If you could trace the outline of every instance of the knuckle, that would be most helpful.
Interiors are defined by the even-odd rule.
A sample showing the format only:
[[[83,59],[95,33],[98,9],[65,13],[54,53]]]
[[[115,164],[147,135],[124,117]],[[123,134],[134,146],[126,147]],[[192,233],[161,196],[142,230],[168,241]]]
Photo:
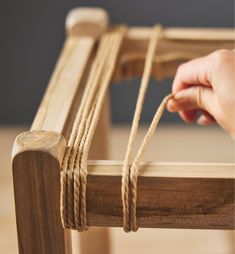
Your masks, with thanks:
[[[228,61],[231,55],[231,51],[226,49],[221,49],[216,51],[211,54],[212,59],[212,63],[217,70],[218,68],[218,70],[222,68]]]
[[[225,49],[220,49],[215,51],[211,54],[214,55],[215,57],[222,58],[226,57],[231,54],[231,50]]]
[[[179,65],[177,69],[177,73],[176,71],[177,74],[181,73],[181,72],[183,69],[185,65],[185,63],[183,63]]]

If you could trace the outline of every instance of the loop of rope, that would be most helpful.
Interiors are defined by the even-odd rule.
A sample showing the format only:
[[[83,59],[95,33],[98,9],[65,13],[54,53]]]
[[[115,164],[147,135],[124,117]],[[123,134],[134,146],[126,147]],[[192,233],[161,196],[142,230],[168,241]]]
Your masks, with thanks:
[[[131,199],[130,215],[132,219],[131,220],[131,225],[132,231],[137,231],[138,227],[137,222],[136,210],[137,202],[137,183],[139,168],[138,166],[140,163],[141,158],[147,146],[150,141],[150,139],[153,135],[156,129],[167,103],[173,96],[172,94],[168,94],[163,100],[158,108],[156,112],[149,128],[138,151],[136,156],[131,166],[130,171],[130,177],[131,195],[132,201]]]
[[[107,33],[102,37],[94,60],[91,69],[78,111],[72,128],[63,160],[60,177],[61,185],[61,195],[60,199],[61,219],[63,227],[82,231],[88,229],[86,198],[87,174],[87,160],[90,147],[99,118],[105,96],[115,67],[115,63],[126,31],[125,27],[121,26],[113,29]],[[140,160],[157,126],[162,115],[167,102],[172,96],[171,94],[165,97],[156,112],[149,128],[137,153],[135,158],[131,161],[131,154],[137,133],[144,101],[152,69],[156,48],[162,32],[162,27],[158,25],[153,28],[153,32],[148,47],[145,64],[135,111],[126,153],[122,173],[122,185],[121,189],[123,206],[123,227],[126,232],[135,231],[138,229],[138,225],[136,216],[137,198],[137,182]]]
[[[126,31],[126,27],[120,26],[110,31],[103,36],[100,42],[96,57],[92,65],[90,73],[76,117],[73,125],[64,157],[60,176],[61,178],[61,197],[60,202],[61,218],[62,224],[64,228],[76,229],[80,231],[87,230],[88,228],[86,208],[86,195],[87,173],[87,160],[90,146],[97,124],[107,90],[114,70],[117,57]]]
[[[123,209],[123,228],[125,232],[136,231],[138,228],[136,216],[137,190],[137,178],[139,169],[138,165],[140,161],[141,157],[153,134],[158,124],[168,100],[172,98],[171,94],[165,97],[159,107],[157,111],[138,151],[137,154],[132,163],[131,162],[131,154],[137,133],[142,110],[145,96],[150,78],[153,64],[154,57],[158,42],[162,32],[162,28],[160,25],[156,25],[153,29],[152,36],[151,36],[147,52],[143,74],[141,82],[137,101],[133,120],[129,139],[125,156],[124,163],[122,171],[122,188],[121,186]]]

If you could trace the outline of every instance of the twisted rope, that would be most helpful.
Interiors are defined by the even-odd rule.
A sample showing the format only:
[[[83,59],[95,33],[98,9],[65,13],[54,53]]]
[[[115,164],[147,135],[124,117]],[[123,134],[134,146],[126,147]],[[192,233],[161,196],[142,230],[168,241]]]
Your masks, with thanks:
[[[130,210],[131,222],[131,227],[132,231],[137,231],[138,229],[136,212],[137,200],[137,182],[139,169],[139,164],[145,150],[150,141],[150,139],[153,135],[157,127],[161,117],[163,113],[167,103],[173,96],[172,94],[168,94],[163,100],[158,108],[156,112],[149,128],[138,151],[136,156],[134,159],[130,169],[130,176],[131,196],[131,200],[130,204],[131,204]]]
[[[92,65],[90,73],[76,117],[70,135],[64,157],[60,176],[61,180],[61,197],[60,202],[61,218],[62,224],[64,228],[76,229],[80,231],[87,230],[88,228],[86,208],[86,195],[87,173],[87,159],[92,139],[94,135],[103,103],[114,69],[116,61],[126,29],[125,27],[117,27],[104,35],[101,40],[95,59]]]
[[[123,27],[117,27],[105,34],[101,39],[94,62],[93,63],[91,69],[78,111],[71,131],[64,157],[60,176],[61,184],[61,197],[60,201],[61,215],[61,219],[63,227],[82,231],[88,229],[86,198],[87,174],[87,160],[90,147],[99,118],[102,107],[115,66],[116,60],[127,28]],[[163,29],[158,25],[153,28],[153,32],[149,44],[146,59],[134,116],[124,162],[122,173],[122,187],[121,187],[123,207],[123,227],[126,232],[135,231],[138,229],[138,225],[136,216],[137,198],[137,184],[140,160],[157,126],[162,115],[167,102],[173,95],[166,96],[160,105],[155,114],[151,124],[133,161],[131,159],[131,154],[137,133],[144,101],[152,69],[156,48]]]
[[[160,25],[156,25],[153,29],[152,36],[151,36],[147,52],[143,74],[141,82],[137,101],[133,120],[129,139],[125,156],[124,163],[122,171],[122,188],[121,186],[123,209],[123,228],[125,232],[136,231],[138,228],[136,216],[137,190],[137,178],[139,169],[138,165],[143,154],[158,124],[168,100],[173,96],[171,95],[166,96],[159,107],[154,117],[147,133],[132,163],[131,162],[131,155],[133,148],[134,142],[136,138],[137,133],[142,110],[145,96],[150,78],[153,64],[154,57],[157,45],[162,32],[162,28]]]

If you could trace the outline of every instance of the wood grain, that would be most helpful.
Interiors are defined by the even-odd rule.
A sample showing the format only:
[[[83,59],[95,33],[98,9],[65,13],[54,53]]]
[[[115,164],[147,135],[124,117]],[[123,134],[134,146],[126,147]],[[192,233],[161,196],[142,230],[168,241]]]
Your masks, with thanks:
[[[37,130],[54,131],[65,134],[69,120],[69,117],[72,113],[73,107],[83,78],[85,73],[85,69],[91,55],[94,44],[94,39],[87,37],[88,38],[70,37],[66,41],[62,52],[42,101],[32,125],[31,130]]]
[[[235,34],[234,29],[194,28],[169,28],[165,27],[163,31],[156,50],[152,74],[153,78],[160,79],[173,77],[179,64],[194,58],[203,56],[221,48],[228,49],[233,49],[234,47]],[[147,27],[130,27],[124,41],[123,46],[115,72],[114,80],[117,81],[134,78],[135,77],[141,77],[142,73],[149,40],[152,29]]]
[[[66,20],[66,31],[68,36],[66,39],[64,46],[53,73],[39,108],[32,125],[31,130],[36,130],[55,131],[62,134],[67,138],[72,124],[73,124],[73,116],[77,109],[79,103],[78,99],[82,92],[83,86],[85,82],[87,73],[90,67],[90,64],[94,57],[94,48],[97,41],[107,29],[108,25],[108,14],[103,10],[99,8],[77,8],[70,12]]]
[[[54,132],[33,131],[23,133],[16,138],[13,153],[13,163],[12,161],[15,201],[19,253],[29,254],[46,253],[71,254],[71,242],[70,231],[62,229],[60,219],[60,169],[64,151],[66,144],[65,140],[62,135]]]
[[[19,249],[19,253],[41,253],[45,254],[49,253],[68,254],[72,253],[70,231],[62,229],[60,218],[60,170],[66,144],[66,140],[69,134],[73,119],[74,113],[79,103],[78,99],[82,89],[82,85],[86,76],[89,67],[88,65],[94,55],[93,52],[96,41],[107,28],[107,13],[99,9],[95,9],[88,11],[84,9],[80,9],[74,14],[69,15],[69,19],[74,18],[73,22],[67,22],[66,26],[68,35],[63,49],[41,104],[36,115],[30,131],[22,134],[17,137],[13,147],[13,157],[12,162],[16,210]]]
[[[17,137],[13,150],[13,172],[19,247],[20,253],[71,253],[70,232],[62,229],[60,221],[59,208],[59,192],[60,188],[59,173],[68,134],[73,121],[73,115],[77,107],[81,86],[86,78],[86,73],[89,69],[89,63],[93,57],[96,40],[107,27],[107,15],[103,16],[98,9],[98,16],[84,8],[82,12],[75,12],[67,22],[67,31],[68,37],[46,92],[34,121],[30,132],[24,133]],[[200,228],[205,229],[234,229],[234,165],[179,164],[163,165],[146,165],[139,178],[137,214],[140,227]],[[180,63],[189,59],[207,54],[219,48],[234,48],[233,30],[183,30],[178,28],[165,30],[159,43],[159,47],[156,52],[153,77],[160,78],[172,76]],[[107,163],[101,161],[89,166],[87,202],[88,206],[88,221],[91,226],[122,226],[121,183],[121,164],[112,162]],[[134,28],[129,30],[121,52],[114,80],[130,78],[141,75],[151,29]],[[102,154],[102,138],[99,145],[94,149]]]
[[[223,164],[159,163],[151,163],[143,166],[143,170],[138,179],[137,217],[139,226],[146,228],[170,228],[225,229],[234,229],[234,218],[235,198],[234,194],[235,174],[235,168],[234,164]],[[87,205],[88,203],[88,219],[89,225],[99,226],[122,227],[121,177],[121,162],[90,162],[88,180]]]
[[[162,229],[141,229],[135,234],[130,234],[126,235],[121,228],[109,228],[111,243],[110,247],[113,254],[128,253],[142,254],[148,248],[148,254],[153,254],[157,252],[167,254],[177,253],[178,254],[196,254],[200,253],[207,254],[223,253],[230,254],[234,253],[235,243],[233,230],[200,230]],[[234,162],[234,149],[232,141],[221,129],[211,127],[209,128],[178,126],[160,126],[158,133],[152,141],[150,146],[146,155],[149,160],[176,160],[181,161],[185,159],[183,150],[187,148],[187,161]],[[16,136],[20,133],[28,129],[28,126],[2,126],[0,129],[0,141],[1,139],[0,154],[1,163],[0,170],[0,200],[2,200],[3,204],[0,208],[0,253],[18,253],[15,219],[13,187],[13,182],[10,161],[10,156],[12,145]],[[109,149],[111,158],[122,159],[124,150],[129,132],[128,126],[113,126],[110,135],[110,147]],[[92,238],[95,235],[89,230],[89,236],[83,244],[89,246]],[[167,148],[161,143],[166,139],[170,139],[174,142]],[[146,128],[141,125],[140,134],[146,133]],[[182,147],[175,145],[181,143]],[[219,147],[213,148],[219,143]],[[97,227],[91,227],[96,231]],[[99,237],[95,240],[99,243]],[[200,150],[200,155],[196,152]]]

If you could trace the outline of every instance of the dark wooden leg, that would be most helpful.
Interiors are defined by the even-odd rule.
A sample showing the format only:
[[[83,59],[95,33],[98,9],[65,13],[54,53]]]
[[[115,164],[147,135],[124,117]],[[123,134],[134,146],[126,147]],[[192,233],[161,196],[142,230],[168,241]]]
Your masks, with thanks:
[[[70,230],[63,230],[60,219],[60,165],[62,160],[65,147],[65,139],[59,134],[54,132],[36,131],[30,131],[21,134],[17,137],[13,148],[13,176],[17,225],[19,252],[21,254],[72,254]]]

